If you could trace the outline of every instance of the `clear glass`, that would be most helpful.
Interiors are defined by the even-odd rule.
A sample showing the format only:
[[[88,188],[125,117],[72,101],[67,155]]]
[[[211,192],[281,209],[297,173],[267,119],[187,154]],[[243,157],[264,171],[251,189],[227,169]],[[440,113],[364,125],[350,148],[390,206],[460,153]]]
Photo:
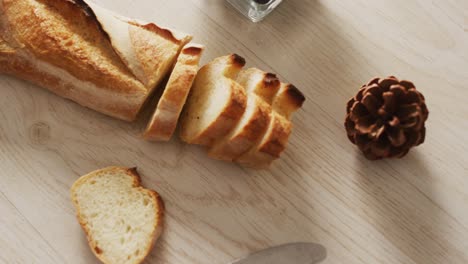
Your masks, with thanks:
[[[276,8],[283,0],[226,0],[234,7],[252,21],[254,22],[258,22],[262,20]]]

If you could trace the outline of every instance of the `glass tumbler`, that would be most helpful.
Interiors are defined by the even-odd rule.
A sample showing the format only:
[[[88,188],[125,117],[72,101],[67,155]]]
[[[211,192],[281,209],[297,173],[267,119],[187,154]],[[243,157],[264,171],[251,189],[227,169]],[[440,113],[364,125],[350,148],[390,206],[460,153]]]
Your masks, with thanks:
[[[283,0],[226,0],[240,12],[250,19],[250,20],[254,22],[258,22],[262,20],[278,6]]]

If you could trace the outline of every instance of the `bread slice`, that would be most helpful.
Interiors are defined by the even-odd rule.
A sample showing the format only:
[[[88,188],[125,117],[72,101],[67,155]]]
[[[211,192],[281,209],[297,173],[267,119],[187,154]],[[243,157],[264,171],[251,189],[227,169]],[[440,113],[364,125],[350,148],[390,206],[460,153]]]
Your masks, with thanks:
[[[271,116],[271,106],[255,94],[249,94],[248,96],[246,109],[241,119],[237,124],[226,136],[215,142],[208,152],[209,156],[216,159],[228,161],[232,161],[247,151],[259,140],[265,132],[270,122]]]
[[[288,119],[290,119],[292,114],[302,107],[305,100],[305,97],[300,90],[291,84],[282,83],[278,93],[274,99],[273,106],[274,110]]]
[[[291,115],[302,106],[305,100],[304,96],[294,85],[283,83],[281,83],[277,94],[273,97],[272,104],[273,116],[267,131],[263,136],[261,140],[247,152],[238,158],[236,161],[244,166],[260,169],[268,168],[273,161],[279,158],[281,154],[285,149],[292,131],[292,124],[290,121]]]
[[[252,148],[237,159],[235,161],[244,166],[259,169],[263,169],[268,168],[273,161],[279,158],[281,154],[285,149],[287,145],[290,134],[291,134],[292,126],[291,122],[281,115],[274,111],[273,110],[271,120],[267,130],[264,134],[261,140],[256,143]]]
[[[164,208],[162,200],[156,192],[142,187],[140,178],[135,169],[119,167],[108,167],[83,176],[74,183],[71,189],[71,198],[76,209],[79,222],[86,234],[91,249],[98,259],[107,264],[134,264],[141,263],[150,252],[156,240],[162,232]]]
[[[148,140],[157,141],[169,141],[176,128],[178,120],[191,88],[199,67],[199,62],[203,52],[204,46],[196,44],[188,44],[182,49],[163,94],[160,99],[156,109],[144,133],[144,138]]]
[[[68,99],[105,114],[128,121],[134,120],[140,109],[157,84],[171,68],[180,49],[191,37],[184,35],[180,36],[168,30],[160,28],[153,24],[142,24],[135,22],[127,22],[128,30],[116,32],[109,30],[108,23],[101,24],[91,8],[81,0],[70,1],[58,0],[0,0],[0,38],[14,51],[8,53],[0,52],[0,73],[9,74],[32,82]],[[131,51],[126,53],[125,47]],[[108,29],[107,35],[103,28]],[[138,66],[141,71],[135,70]],[[128,53],[133,55],[124,56]]]
[[[229,132],[241,118],[246,106],[246,94],[244,88],[234,81],[240,71],[245,64],[245,60],[237,54],[230,55],[218,58],[201,68],[197,75],[182,116],[180,137],[185,142],[192,144],[206,145],[209,146],[216,140]]]
[[[254,146],[264,135],[271,119],[271,103],[280,86],[280,81],[274,74],[265,72],[255,68],[251,68],[246,70],[242,70],[237,77],[237,82],[244,87],[247,93],[247,107],[241,119],[230,133],[215,142],[208,152],[212,158],[228,161],[233,161]]]
[[[261,97],[266,102],[271,105],[280,87],[280,82],[276,75],[272,73],[265,72],[256,68],[249,68],[240,72],[237,78],[237,82],[244,87],[247,93],[254,93]]]

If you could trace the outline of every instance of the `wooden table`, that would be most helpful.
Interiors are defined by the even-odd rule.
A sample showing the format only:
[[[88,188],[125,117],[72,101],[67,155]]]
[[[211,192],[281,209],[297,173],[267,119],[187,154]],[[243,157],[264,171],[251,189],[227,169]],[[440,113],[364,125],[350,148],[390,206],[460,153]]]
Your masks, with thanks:
[[[147,143],[139,137],[145,118],[133,124],[117,121],[86,109],[27,83],[8,77],[1,76],[0,117],[0,263],[97,263],[75,218],[68,189],[81,174],[110,165],[138,166],[146,186],[158,190],[165,200],[167,209],[165,232],[146,263],[226,263],[254,251],[286,242],[311,241],[324,245],[328,251],[327,263],[468,263],[468,2],[464,0],[286,0],[263,24],[250,23],[221,0],[99,0],[102,5],[126,15],[162,23],[195,34],[195,42],[204,43],[208,47],[203,62],[233,52],[243,55],[251,65],[278,73],[284,81],[293,82],[305,92],[307,99],[305,106],[295,117],[295,130],[286,153],[269,171],[254,171],[209,159],[201,148],[182,144],[177,140],[164,144]],[[346,101],[371,77],[393,75],[412,80],[425,95],[430,112],[426,143],[410,152],[403,160],[367,161],[347,139],[343,126]]]

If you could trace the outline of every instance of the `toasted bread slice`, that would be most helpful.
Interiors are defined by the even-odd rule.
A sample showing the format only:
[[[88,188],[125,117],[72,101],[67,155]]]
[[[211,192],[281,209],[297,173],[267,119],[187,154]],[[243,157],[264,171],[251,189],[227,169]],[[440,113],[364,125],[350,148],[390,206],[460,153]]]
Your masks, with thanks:
[[[203,52],[204,46],[196,44],[187,44],[182,50],[161,98],[154,114],[144,133],[144,138],[148,140],[157,141],[168,141],[172,136],[176,128],[178,120],[191,88],[199,67],[199,62]]]
[[[254,93],[261,97],[266,102],[271,105],[275,96],[280,88],[280,82],[276,75],[272,73],[265,72],[256,68],[249,68],[240,72],[237,78],[237,82],[244,87],[247,93]]]
[[[291,84],[281,83],[280,89],[275,97],[273,102],[273,106],[274,110],[288,119],[290,119],[292,114],[302,107],[305,100],[305,97],[300,90]]]
[[[249,94],[248,96],[246,109],[241,119],[233,129],[226,136],[215,142],[208,152],[209,156],[216,159],[228,161],[232,161],[253,147],[256,142],[260,140],[262,136],[265,132],[270,122],[271,116],[271,106],[255,94]]]
[[[71,197],[77,212],[79,222],[85,232],[91,249],[98,259],[107,264],[140,264],[150,252],[156,240],[162,232],[163,224],[164,205],[159,195],[154,191],[142,188],[140,178],[135,169],[116,167],[108,167],[83,176],[74,183],[71,189]]]
[[[234,81],[240,71],[245,64],[245,60],[237,54],[230,55],[218,58],[201,68],[197,75],[182,116],[181,123],[181,131],[180,136],[183,141],[190,144],[211,145],[214,141],[228,133],[236,124],[240,119],[245,110],[246,104],[246,94],[244,88]]]
[[[292,126],[291,122],[281,115],[274,111],[273,110],[271,120],[267,130],[264,134],[261,140],[257,142],[255,146],[235,160],[243,166],[259,169],[267,168],[273,161],[279,158],[281,154],[285,149],[287,145],[290,134],[291,134]]]

